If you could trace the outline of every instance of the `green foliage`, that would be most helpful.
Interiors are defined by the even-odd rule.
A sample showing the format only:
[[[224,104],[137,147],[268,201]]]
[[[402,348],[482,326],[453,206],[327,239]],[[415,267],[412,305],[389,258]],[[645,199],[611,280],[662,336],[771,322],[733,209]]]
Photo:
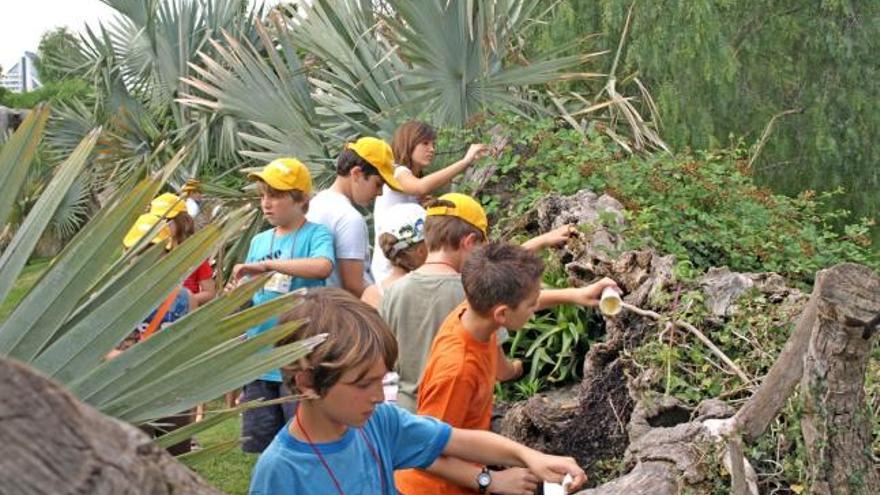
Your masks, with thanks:
[[[563,305],[539,312],[520,330],[511,332],[510,339],[503,345],[509,358],[523,360],[524,376],[517,381],[501,384],[497,389],[499,400],[507,401],[525,399],[547,388],[580,380],[585,356],[591,344],[601,338],[603,325],[601,319],[594,316],[592,312],[582,307]],[[551,259],[543,281],[545,287],[563,287],[565,283],[564,269]]]
[[[48,83],[34,90],[22,93],[0,92],[0,105],[15,108],[33,108],[42,102],[57,103],[69,102],[74,99],[81,99],[89,97],[92,93],[91,85],[82,79],[70,78],[64,80]]]
[[[137,424],[185,410],[245,384],[265,372],[306,355],[321,339],[277,347],[272,345],[295,330],[297,323],[283,324],[248,340],[239,338],[247,329],[282,313],[297,303],[295,293],[240,312],[236,312],[267,279],[260,277],[204,305],[112,359],[105,358],[194,268],[240,231],[255,214],[249,207],[224,213],[166,255],[163,244],[146,249],[150,234],[123,255],[120,248],[123,237],[183,158],[180,152],[162,168],[163,174],[121,184],[107,202],[33,282],[28,278],[25,263],[80,173],[101,131],[95,128],[58,167],[0,256],[0,299],[9,315],[0,322],[0,355],[26,363],[69,389],[73,395],[104,413]],[[0,217],[5,222],[12,212],[12,202],[19,196],[42,136],[49,109],[41,107],[29,115],[0,151]]]
[[[793,199],[756,186],[742,146],[710,152],[642,155],[628,155],[612,140],[593,126],[582,135],[551,120],[530,123],[520,117],[503,115],[468,130],[444,130],[438,148],[441,153],[473,141],[486,141],[485,132],[497,123],[510,142],[498,158],[478,165],[497,168],[481,194],[496,236],[513,232],[517,241],[537,200],[551,193],[570,195],[584,188],[616,197],[625,207],[626,223],[623,227],[600,215],[601,226],[622,237],[625,249],[649,247],[676,256],[674,271],[683,289],[680,295],[662,294],[656,305],[669,308],[666,316],[690,322],[711,336],[712,341],[751,377],[762,377],[774,362],[787,339],[801,307],[769,299],[755,290],[747,293],[737,302],[739,310],[726,320],[709,318],[700,292],[688,286],[710,267],[726,265],[736,271],[777,271],[794,284],[807,288],[817,270],[848,260],[880,268],[877,251],[872,249],[868,219],[853,223],[845,212],[828,208],[829,195],[807,191]],[[587,311],[568,308],[539,313],[528,326],[514,336],[513,356],[525,359],[527,376],[517,382],[497,388],[499,400],[517,400],[576,379],[590,344],[602,337],[602,321]],[[641,347],[627,351],[633,370],[656,369],[651,387],[659,394],[670,394],[694,406],[705,398],[719,397],[736,406],[749,395],[749,387],[728,371],[704,345],[687,333],[658,326],[659,338],[649,338]],[[761,474],[762,492],[789,488],[805,478],[805,458],[800,431],[800,404],[795,396],[771,428],[747,453]],[[575,327],[579,336],[576,358],[570,361],[561,353],[563,341],[545,336],[564,334]],[[871,415],[877,416],[880,387],[876,366],[872,366],[868,381]],[[564,285],[564,275],[557,265],[549,267],[545,281],[552,286]],[[610,461],[600,466],[598,476],[608,479],[621,472],[621,466]],[[547,377],[558,377],[554,369],[571,370],[562,381],[551,382]],[[581,225],[579,229],[588,235],[600,225]],[[710,482],[720,483],[725,476],[716,472]],[[533,362],[539,370],[533,377],[527,374]],[[717,493],[725,493],[730,484],[718,484]],[[537,341],[537,345],[529,356],[525,352]]]
[[[64,66],[69,64],[71,60],[76,59],[80,51],[80,45],[78,37],[70,32],[65,25],[46,32],[42,36],[38,46],[35,64],[41,83],[46,84],[62,82],[68,74]]]
[[[207,481],[222,492],[232,495],[247,495],[252,470],[258,456],[253,454],[248,454],[237,448],[215,456],[211,459],[193,466],[194,470]],[[236,416],[196,436],[201,447],[208,448],[223,444],[230,439],[236,439],[240,437],[241,420]],[[206,406],[206,415],[210,415],[213,411],[222,408],[223,404],[219,401],[213,401]]]
[[[880,77],[880,67],[875,61],[880,35],[880,2],[772,0],[748,1],[710,0],[635,2],[628,0],[564,0],[532,44],[534,52],[549,51],[573,38],[602,33],[591,40],[596,49],[616,49],[630,5],[634,5],[632,21],[617,74],[638,76],[651,91],[663,119],[662,135],[676,149],[708,149],[727,146],[730,135],[746,136],[751,143],[757,143],[772,117],[786,110],[798,110],[779,119],[755,164],[758,179],[791,196],[805,189],[832,190],[842,186],[848,194],[834,197],[832,203],[866,216],[878,210],[880,176],[877,172],[880,150],[873,145],[880,120],[880,85],[872,83]]]
[[[485,124],[486,129],[497,121],[505,125],[505,133],[512,137],[510,144],[494,164],[498,167],[484,193],[484,202],[497,232],[505,232],[511,223],[530,210],[539,198],[550,193],[570,195],[584,188],[614,196],[626,209],[627,225],[619,231],[629,248],[653,247],[662,253],[675,255],[681,271],[696,275],[713,266],[727,266],[736,271],[775,271],[798,283],[810,283],[816,271],[842,261],[861,262],[877,268],[880,263],[869,234],[873,220],[865,218],[853,223],[846,211],[829,209],[827,205],[834,193],[817,194],[807,190],[796,198],[778,195],[756,185],[741,148],[708,152],[691,152],[675,154],[627,155],[613,141],[593,127],[584,135],[548,120],[532,123],[515,116],[502,116]],[[468,131],[450,131],[444,135],[439,148],[479,138],[480,128]],[[616,229],[612,222],[605,221],[605,227]]]

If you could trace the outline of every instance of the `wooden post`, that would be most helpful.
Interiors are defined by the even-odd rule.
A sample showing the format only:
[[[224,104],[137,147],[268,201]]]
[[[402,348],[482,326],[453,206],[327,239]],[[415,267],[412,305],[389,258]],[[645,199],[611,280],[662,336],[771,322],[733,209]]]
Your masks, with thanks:
[[[877,334],[869,324],[880,311],[880,277],[870,269],[859,265],[848,264],[837,267],[831,282],[823,285],[817,308],[817,317],[805,356],[802,386],[804,397],[804,415],[801,423],[809,461],[809,478],[811,493],[819,495],[844,494],[880,494],[880,477],[875,469],[871,454],[872,440],[872,427],[865,403],[864,384],[866,369]]]

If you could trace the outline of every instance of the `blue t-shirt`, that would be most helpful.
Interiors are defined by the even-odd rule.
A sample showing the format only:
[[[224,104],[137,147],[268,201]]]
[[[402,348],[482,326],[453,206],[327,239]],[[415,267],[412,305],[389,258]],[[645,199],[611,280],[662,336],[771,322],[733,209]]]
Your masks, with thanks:
[[[366,437],[381,459],[382,468],[381,473],[372,452],[359,431],[350,427],[341,440],[335,442],[316,444],[345,495],[397,495],[393,475],[394,470],[412,468],[427,468],[441,455],[448,442],[452,429],[449,425],[430,417],[414,415],[392,404],[384,403],[377,406],[373,414],[362,429]],[[249,491],[250,495],[330,494],[337,493],[332,479],[311,446],[294,438],[285,427],[280,430],[272,442],[261,455],[254,469]],[[386,493],[382,492],[380,475],[385,478]]]
[[[327,228],[319,224],[306,222],[297,231],[276,237],[274,228],[260,233],[251,240],[250,246],[246,260],[246,264],[268,260],[307,258],[326,258],[335,266],[335,260],[332,236]],[[291,279],[290,291],[305,287],[321,287],[325,285],[325,279],[308,279],[295,277]],[[285,294],[284,293],[261,289],[253,297],[253,305],[259,305]],[[260,325],[251,328],[246,332],[249,338],[270,329],[276,325],[277,319],[273,318]],[[260,377],[262,380],[282,382],[280,370],[274,370]]]

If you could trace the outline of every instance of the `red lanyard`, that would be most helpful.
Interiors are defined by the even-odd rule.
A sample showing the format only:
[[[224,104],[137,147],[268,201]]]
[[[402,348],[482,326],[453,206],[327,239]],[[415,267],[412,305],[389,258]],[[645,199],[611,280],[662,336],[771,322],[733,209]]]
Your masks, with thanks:
[[[294,419],[306,438],[307,442],[320,461],[332,480],[339,494],[345,495],[338,480],[324,457],[312,441],[309,435],[301,423],[298,418],[298,403]],[[360,433],[376,462],[383,495],[387,493],[386,488],[386,484],[382,462],[377,452],[362,429],[357,429]]]

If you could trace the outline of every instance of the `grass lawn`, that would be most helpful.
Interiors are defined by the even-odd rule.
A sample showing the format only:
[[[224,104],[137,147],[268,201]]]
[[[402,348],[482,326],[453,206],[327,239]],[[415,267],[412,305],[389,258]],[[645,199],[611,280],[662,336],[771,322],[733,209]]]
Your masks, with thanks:
[[[252,469],[258,457],[256,454],[247,454],[241,451],[240,447],[236,447],[228,451],[217,455],[211,459],[196,465],[193,468],[197,473],[214,486],[225,493],[232,495],[247,495]],[[241,418],[236,416],[198,435],[197,438],[201,446],[205,448],[239,438]],[[223,402],[219,400],[208,404],[207,410],[216,409],[224,407]]]
[[[0,321],[5,320],[19,302],[36,282],[39,277],[48,266],[50,259],[43,259],[34,261],[26,266],[6,298],[0,305]]]

